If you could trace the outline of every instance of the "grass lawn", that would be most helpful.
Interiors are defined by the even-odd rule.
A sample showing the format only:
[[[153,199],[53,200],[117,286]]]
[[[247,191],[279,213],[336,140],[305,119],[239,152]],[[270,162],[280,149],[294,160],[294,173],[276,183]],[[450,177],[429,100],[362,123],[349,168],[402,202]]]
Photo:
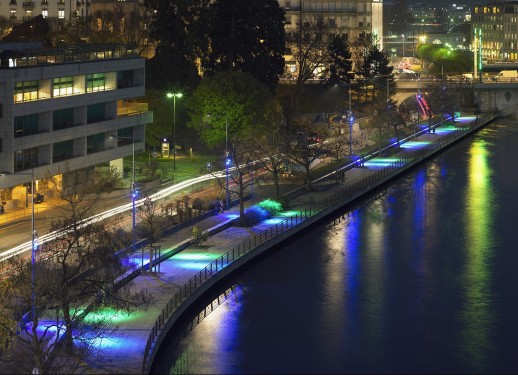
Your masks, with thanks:
[[[160,175],[162,179],[170,179],[176,181],[180,181],[211,172],[207,168],[207,163],[211,163],[212,171],[217,170],[223,168],[222,157],[221,155],[192,154],[192,156],[176,155],[176,171],[173,170],[174,160],[172,156],[168,158],[159,157],[154,158],[148,152],[135,154],[135,173],[137,181],[142,178],[150,174],[154,164],[156,164],[156,174]],[[132,162],[132,156],[124,157],[124,162],[125,178],[131,178]]]

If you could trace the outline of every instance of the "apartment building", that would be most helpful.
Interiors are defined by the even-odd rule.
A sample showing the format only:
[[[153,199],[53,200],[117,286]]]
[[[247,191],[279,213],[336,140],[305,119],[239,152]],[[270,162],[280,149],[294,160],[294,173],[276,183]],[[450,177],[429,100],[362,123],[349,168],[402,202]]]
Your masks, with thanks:
[[[363,32],[373,34],[380,48],[383,49],[383,4],[382,0],[278,0],[279,6],[285,9],[286,15],[286,24],[285,29],[287,33],[294,29],[301,19],[315,17],[322,17],[324,21],[328,26],[329,33],[328,38],[332,35],[343,35],[347,41],[352,42]],[[293,72],[296,67],[287,55],[286,61],[288,71]]]
[[[26,189],[22,186],[31,182],[33,174],[37,184],[37,191],[45,190],[45,177],[58,176],[63,186],[67,186],[67,179],[71,171],[90,169],[99,164],[109,162],[121,170],[123,157],[144,149],[145,125],[152,122],[153,117],[146,104],[137,100],[145,95],[145,59],[138,56],[137,50],[130,47],[115,45],[83,45],[49,49],[37,48],[32,44],[14,43],[8,45],[0,44],[0,199],[7,202],[7,208],[21,204],[25,201]]]
[[[70,19],[70,16],[76,12],[83,17],[87,15],[91,0],[37,0],[35,1],[15,0],[0,1],[0,16],[8,18],[11,23],[15,24],[27,21],[36,16],[41,15],[45,18],[53,18],[60,19],[65,21]]]
[[[473,6],[472,16],[472,32],[476,37],[474,41],[476,45],[474,46],[481,54],[481,60],[485,63],[508,62],[514,62],[518,60],[518,1],[505,1],[503,2],[492,2],[485,4]]]
[[[323,17],[329,28],[329,33],[334,35],[338,34],[343,35],[350,41],[354,40],[361,32],[371,33],[377,36],[378,41],[382,44],[383,36],[382,0],[278,0],[280,7],[285,9],[286,15],[286,32],[295,27],[300,18],[319,16]]]

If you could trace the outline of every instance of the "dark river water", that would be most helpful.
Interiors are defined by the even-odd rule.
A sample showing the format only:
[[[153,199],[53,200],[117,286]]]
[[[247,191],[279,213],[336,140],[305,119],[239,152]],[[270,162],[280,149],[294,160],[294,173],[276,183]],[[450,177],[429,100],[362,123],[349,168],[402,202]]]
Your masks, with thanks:
[[[332,222],[317,227],[264,257],[231,280],[233,290],[225,301],[191,329],[178,328],[162,346],[153,368],[154,373],[434,373],[518,373],[518,125],[516,120],[506,119],[494,123],[406,175],[378,195],[343,213],[346,218],[334,226]]]

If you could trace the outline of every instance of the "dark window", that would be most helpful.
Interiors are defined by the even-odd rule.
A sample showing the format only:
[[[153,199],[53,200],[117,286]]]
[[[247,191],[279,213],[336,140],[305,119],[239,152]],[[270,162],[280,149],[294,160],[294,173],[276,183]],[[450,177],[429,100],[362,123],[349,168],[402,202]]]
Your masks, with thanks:
[[[31,148],[29,149],[19,150],[14,153],[15,159],[15,172],[24,170],[29,169],[38,165],[38,148]]]
[[[117,146],[120,147],[125,145],[132,144],[134,140],[133,129],[134,128],[126,128],[118,130],[117,135]]]
[[[98,134],[92,135],[87,137],[87,154],[95,153],[96,152],[102,151],[104,150],[105,142],[105,135],[104,133],[100,133]]]
[[[14,118],[14,132],[15,138],[21,137],[39,133],[39,114],[30,114],[32,115],[18,116]]]
[[[73,158],[73,142],[72,140],[68,140],[66,141],[60,142],[53,144],[53,161],[54,163]]]
[[[68,108],[66,109],[65,109],[53,111],[53,130],[58,130],[73,127],[74,125],[73,118],[74,120],[74,113],[73,108]]]
[[[87,106],[87,124],[103,121],[105,120],[105,103],[98,103],[100,104],[95,104]]]
[[[133,70],[127,70],[123,71],[118,71],[117,74],[117,86],[119,89],[124,88],[132,87],[134,86],[133,77]]]

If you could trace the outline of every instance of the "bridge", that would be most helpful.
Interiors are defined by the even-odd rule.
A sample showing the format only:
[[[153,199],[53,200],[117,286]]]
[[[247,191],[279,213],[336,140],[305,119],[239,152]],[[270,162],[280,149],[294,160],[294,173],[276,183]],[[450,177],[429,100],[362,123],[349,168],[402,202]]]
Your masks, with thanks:
[[[423,94],[425,87],[435,82],[443,82],[448,85],[455,86],[459,86],[465,90],[473,90],[474,98],[474,106],[478,107],[482,113],[503,112],[507,115],[518,115],[518,79],[513,79],[509,81],[498,81],[488,80],[479,82],[443,81],[436,81],[429,79],[422,79],[418,80],[397,80],[398,92],[393,97],[399,104],[410,98],[415,96],[420,90]]]

